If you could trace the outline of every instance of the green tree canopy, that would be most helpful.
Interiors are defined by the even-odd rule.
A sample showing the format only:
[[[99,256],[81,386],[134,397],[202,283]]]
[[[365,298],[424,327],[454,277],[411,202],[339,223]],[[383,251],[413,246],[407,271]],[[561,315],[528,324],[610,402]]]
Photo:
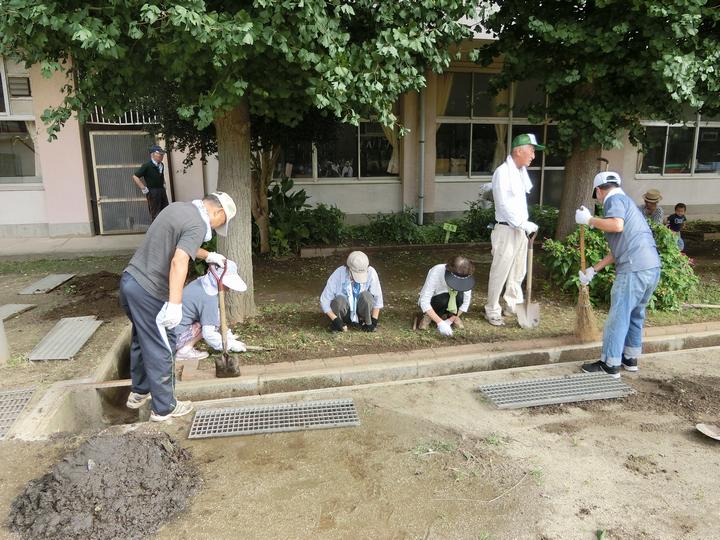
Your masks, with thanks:
[[[466,0],[187,0],[174,2],[137,0],[59,1],[4,0],[0,2],[0,54],[14,56],[30,64],[40,64],[46,74],[69,69],[71,58],[74,77],[67,82],[64,102],[44,116],[54,134],[74,112],[82,122],[95,105],[103,106],[109,114],[118,113],[170,88],[178,115],[200,129],[213,124],[217,135],[219,163],[219,188],[230,193],[238,204],[238,218],[221,249],[237,262],[252,292],[250,241],[250,114],[293,125],[311,109],[322,109],[345,121],[356,122],[362,116],[374,115],[387,126],[397,121],[392,107],[403,93],[424,86],[426,69],[441,71],[451,63],[450,46],[469,36],[469,28],[459,21],[474,14],[474,2]],[[229,308],[231,319],[240,319],[255,312],[252,294],[236,295]]]
[[[569,154],[566,165],[565,186],[557,235],[561,239],[574,229],[574,207],[589,203],[589,183],[597,168],[596,160],[603,148],[619,147],[626,131],[632,143],[639,143],[643,136],[642,119],[689,120],[687,110],[710,112],[718,109],[718,73],[720,49],[718,37],[718,7],[705,0],[550,0],[530,5],[520,0],[499,2],[499,9],[489,15],[484,25],[500,38],[481,51],[485,63],[497,58],[503,59],[502,72],[495,82],[498,88],[505,87],[514,80],[535,79],[548,97],[547,103],[536,103],[531,109],[531,120],[542,121],[545,117],[558,124],[558,139],[552,149]]]

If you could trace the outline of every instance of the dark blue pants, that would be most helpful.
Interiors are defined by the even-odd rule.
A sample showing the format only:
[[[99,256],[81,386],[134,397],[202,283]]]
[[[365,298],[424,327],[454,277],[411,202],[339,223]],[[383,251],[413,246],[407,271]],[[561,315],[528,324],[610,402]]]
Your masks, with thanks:
[[[151,407],[153,411],[160,415],[166,415],[176,407],[174,392],[175,384],[174,353],[176,340],[174,331],[158,326],[155,319],[165,302],[153,297],[144,290],[130,274],[123,272],[120,282],[119,297],[121,306],[132,323],[132,336],[130,354],[130,368],[132,383],[132,391],[141,394],[152,393]]]
[[[442,317],[446,315],[450,316],[457,314],[448,312],[447,309],[450,297],[449,293],[442,293],[431,297],[431,306],[438,316]],[[458,312],[464,300],[464,292],[458,292],[456,298],[456,303],[458,310]]]

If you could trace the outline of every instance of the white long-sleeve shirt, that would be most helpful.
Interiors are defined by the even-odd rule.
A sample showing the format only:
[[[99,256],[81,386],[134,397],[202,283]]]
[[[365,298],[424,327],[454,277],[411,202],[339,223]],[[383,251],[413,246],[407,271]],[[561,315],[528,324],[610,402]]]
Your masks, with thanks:
[[[529,219],[526,194],[532,190],[532,183],[525,167],[518,168],[510,155],[505,162],[495,170],[492,180],[492,187],[495,209],[495,217],[497,222],[505,222],[514,227],[518,227]]]
[[[347,297],[350,304],[351,312],[351,321],[358,322],[355,303],[351,301],[353,297],[352,290],[352,281],[350,273],[346,265],[337,268],[328,279],[325,287],[320,297],[320,306],[324,314],[331,310],[331,303],[334,298],[339,295],[343,295]],[[367,290],[374,296],[375,300],[374,308],[380,309],[384,307],[381,287],[379,277],[375,269],[371,265],[368,268],[368,279],[366,283],[360,284],[360,292]]]
[[[424,314],[431,308],[431,298],[439,294],[450,292],[445,279],[446,264],[442,263],[434,266],[429,270],[424,284],[420,292],[418,304]],[[463,302],[459,307],[459,311],[467,313],[471,300],[471,291],[464,291]]]

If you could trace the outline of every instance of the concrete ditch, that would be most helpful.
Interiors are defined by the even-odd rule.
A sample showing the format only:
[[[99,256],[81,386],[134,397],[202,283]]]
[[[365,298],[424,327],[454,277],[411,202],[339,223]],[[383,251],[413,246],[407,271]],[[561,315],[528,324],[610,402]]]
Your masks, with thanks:
[[[596,359],[600,351],[599,343],[577,344],[571,336],[487,344],[476,344],[406,352],[363,355],[244,367],[242,376],[234,379],[210,379],[181,382],[176,385],[177,398],[202,401],[262,395],[396,381]],[[129,325],[116,340],[92,376],[86,379],[65,381],[52,385],[29,411],[25,412],[7,435],[26,440],[44,439],[58,432],[78,432],[147,419],[149,410],[127,411],[122,405],[131,385],[127,377],[130,333]],[[646,354],[720,346],[720,323],[715,322],[647,329],[644,347]]]

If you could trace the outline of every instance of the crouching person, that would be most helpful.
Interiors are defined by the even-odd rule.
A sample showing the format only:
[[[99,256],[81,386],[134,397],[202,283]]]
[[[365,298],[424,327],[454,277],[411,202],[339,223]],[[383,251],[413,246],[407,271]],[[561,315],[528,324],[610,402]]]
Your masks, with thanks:
[[[430,269],[419,295],[418,303],[423,313],[418,329],[423,330],[428,328],[432,322],[436,323],[438,331],[445,336],[452,336],[453,332],[452,327],[463,328],[461,316],[468,311],[471,300],[471,289],[475,286],[474,265],[470,260],[462,256],[455,256],[446,264],[437,264]]]
[[[380,311],[383,307],[383,297],[379,278],[375,269],[369,265],[368,255],[360,251],[355,251],[349,254],[345,265],[338,267],[328,279],[320,298],[320,305],[322,310],[331,321],[330,330],[334,332],[347,331],[349,325],[359,325],[362,330],[368,332],[376,332]]]
[[[220,325],[220,316],[218,300],[218,281],[210,272],[189,283],[184,289],[182,299],[182,320],[176,331],[177,341],[176,360],[199,360],[209,357],[207,352],[197,350],[194,346],[202,339],[211,347],[216,350],[222,351],[222,336],[218,329]],[[222,279],[224,286],[234,291],[241,292],[247,291],[247,286],[240,276],[235,262],[227,260],[226,264],[227,268]],[[242,352],[246,350],[245,346],[228,328],[227,336],[228,352]]]

